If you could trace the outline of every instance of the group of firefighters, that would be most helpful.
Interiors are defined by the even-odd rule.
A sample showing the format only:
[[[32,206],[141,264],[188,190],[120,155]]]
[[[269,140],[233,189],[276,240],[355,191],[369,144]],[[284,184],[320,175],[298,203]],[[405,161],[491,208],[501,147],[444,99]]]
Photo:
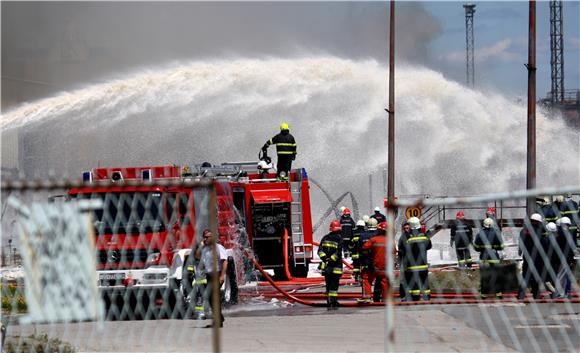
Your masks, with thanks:
[[[549,197],[539,199],[536,213],[525,219],[519,238],[519,250],[523,263],[519,285],[518,298],[523,299],[528,286],[534,298],[540,298],[540,286],[544,286],[553,298],[565,298],[571,296],[571,285],[574,279],[575,253],[578,241],[579,205],[569,196],[557,195],[553,204]],[[343,255],[352,259],[353,277],[362,284],[362,297],[357,300],[361,303],[384,300],[390,287],[386,272],[386,254],[388,247],[386,240],[387,221],[377,206],[372,217],[365,216],[355,223],[348,208],[342,207],[341,217],[330,222],[329,233],[322,238],[318,252],[321,262],[321,271],[325,275],[328,309],[338,308],[338,289],[341,276]],[[459,269],[472,269],[471,246],[479,253],[480,293],[482,299],[491,298],[501,299],[506,285],[504,278],[505,265],[502,261],[504,246],[501,223],[497,221],[495,208],[488,207],[480,228],[471,221],[466,221],[464,211],[458,211],[450,229],[450,246],[455,248]],[[404,222],[397,243],[392,245],[392,254],[400,271],[400,282],[399,293],[402,301],[430,300],[430,290],[428,276],[430,270],[426,252],[432,247],[430,233],[417,217],[411,217]],[[480,229],[474,238],[474,228]]]

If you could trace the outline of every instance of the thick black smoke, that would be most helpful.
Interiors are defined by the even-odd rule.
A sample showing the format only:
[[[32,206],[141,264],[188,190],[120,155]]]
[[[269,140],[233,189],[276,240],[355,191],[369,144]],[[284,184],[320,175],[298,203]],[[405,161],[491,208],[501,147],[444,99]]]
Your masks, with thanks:
[[[4,110],[20,102],[51,95],[55,92],[83,86],[88,82],[105,81],[121,73],[145,66],[158,66],[174,61],[235,57],[247,57],[262,58],[271,56],[285,58],[308,57],[315,55],[328,55],[354,59],[371,58],[384,63],[388,57],[388,8],[386,3],[371,2],[154,2],[2,2],[2,80]],[[407,62],[423,64],[429,59],[428,43],[441,32],[441,25],[418,3],[398,3],[397,8],[397,32],[405,34],[398,37],[397,48],[399,58]]]

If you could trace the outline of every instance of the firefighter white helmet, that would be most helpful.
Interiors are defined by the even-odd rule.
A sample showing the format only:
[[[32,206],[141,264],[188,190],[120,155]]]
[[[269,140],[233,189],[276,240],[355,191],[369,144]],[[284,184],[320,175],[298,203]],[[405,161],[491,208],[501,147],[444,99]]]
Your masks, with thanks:
[[[408,219],[407,222],[410,225],[411,229],[419,229],[421,228],[421,224],[419,218],[415,217],[412,217]]]
[[[368,223],[368,227],[374,229],[376,229],[378,224],[378,221],[374,218],[370,218]]]
[[[356,226],[363,226],[363,228],[366,224],[366,222],[365,221],[361,219],[362,220],[358,220],[356,224]]]
[[[492,218],[487,218],[485,219],[484,219],[483,223],[483,227],[486,228],[491,228],[494,224],[494,222]]]
[[[341,206],[339,210],[340,210],[340,211],[341,216],[344,212],[344,210],[347,208],[345,206]]]
[[[564,195],[557,195],[555,199],[556,202],[558,203],[562,203],[566,200],[565,199]]]
[[[557,231],[557,227],[555,223],[553,222],[549,222],[546,226],[546,230],[548,230],[550,232],[555,232]]]
[[[376,212],[380,212],[381,211],[380,206],[379,208],[378,206],[374,208],[375,213]]]
[[[558,220],[560,224],[562,224],[571,225],[571,221],[570,218],[566,217],[563,217]]]
[[[535,213],[533,214],[532,214],[530,218],[532,221],[543,222],[543,218],[539,213]]]
[[[368,224],[368,223],[370,219],[369,215],[363,215],[362,218],[363,221]]]

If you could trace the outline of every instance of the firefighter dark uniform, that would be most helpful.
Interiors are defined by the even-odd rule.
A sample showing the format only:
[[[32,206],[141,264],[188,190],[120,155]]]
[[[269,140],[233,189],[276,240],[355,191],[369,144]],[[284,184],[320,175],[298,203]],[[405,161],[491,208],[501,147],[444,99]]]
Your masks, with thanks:
[[[580,233],[578,227],[580,224],[580,211],[578,203],[571,199],[569,199],[562,202],[556,202],[556,205],[559,210],[561,217],[567,217],[571,220],[571,224],[569,227],[570,232],[577,235]],[[580,239],[576,238],[575,240],[577,244]]]
[[[531,286],[532,295],[535,299],[539,299],[539,283],[542,282],[541,275],[545,268],[544,259],[542,255],[543,249],[540,240],[544,231],[544,227],[542,223],[543,219],[539,213],[535,213],[530,218],[530,222],[526,221],[520,233],[519,240],[519,253],[522,257],[522,280],[518,296],[519,299],[525,299],[525,289]]]
[[[321,270],[324,275],[326,284],[327,302],[329,310],[338,308],[338,294],[339,282],[342,275],[342,239],[340,231],[341,228],[339,220],[333,220],[330,224],[330,232],[321,239],[318,254],[322,262]]]
[[[412,217],[407,221],[411,227],[411,231],[402,234],[398,243],[398,254],[401,266],[401,270],[404,276],[404,291],[406,296],[405,300],[417,300],[421,299],[426,300],[430,300],[430,290],[428,280],[428,269],[427,252],[432,246],[431,239],[420,230],[421,226],[419,219]]]
[[[185,292],[189,294],[190,303],[193,307],[194,311],[193,315],[194,319],[206,319],[210,312],[209,303],[204,294],[205,294],[207,286],[207,279],[205,271],[200,261],[195,259],[195,249],[187,258],[184,265],[184,274],[183,285]]]
[[[362,246],[361,237],[365,231],[365,222],[361,220],[357,222],[357,225],[353,231],[353,234],[347,246],[351,254],[353,270],[353,275],[356,281],[360,278],[361,264],[360,265],[361,248]]]
[[[350,211],[347,207],[343,212],[343,214],[340,219],[341,229],[341,233],[343,244],[349,244],[353,234],[353,231],[355,227],[355,223],[350,214]],[[348,248],[345,248],[345,256],[347,255],[346,252],[348,252]]]
[[[269,146],[273,144],[276,145],[277,153],[277,169],[278,177],[285,179],[287,178],[291,169],[291,165],[297,154],[297,145],[294,138],[289,131],[289,127],[287,123],[282,123],[280,127],[281,132],[267,141],[262,148],[262,150],[265,154]],[[280,172],[285,172],[286,176],[282,177]]]
[[[375,209],[374,212],[374,214],[369,217],[372,218],[376,219],[378,224],[383,223],[381,222],[386,222],[386,216],[380,212],[380,210]]]
[[[498,268],[500,264],[500,259],[498,251],[503,250],[504,246],[501,234],[495,226],[492,218],[486,218],[483,223],[484,227],[476,236],[473,244],[476,251],[480,252],[480,291],[482,300],[494,294],[497,299],[501,299],[503,294],[502,289],[503,284],[500,282]]]
[[[471,268],[472,264],[472,260],[469,248],[473,241],[473,230],[464,220],[464,213],[461,211],[456,214],[456,220],[451,227],[450,246],[455,247],[459,268]]]

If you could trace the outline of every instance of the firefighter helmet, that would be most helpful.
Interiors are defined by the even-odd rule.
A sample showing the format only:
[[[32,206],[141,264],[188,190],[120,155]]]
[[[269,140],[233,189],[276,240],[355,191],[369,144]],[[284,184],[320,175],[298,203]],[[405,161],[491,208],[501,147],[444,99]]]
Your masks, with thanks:
[[[377,229],[382,231],[386,231],[387,227],[387,222],[382,222],[377,225]]]
[[[421,223],[418,217],[412,217],[407,220],[412,229],[420,229],[421,227]]]
[[[465,218],[464,212],[462,211],[458,211],[456,214],[456,219],[461,220]]]
[[[365,221],[361,219],[362,220],[358,220],[356,224],[357,227],[360,226],[364,227],[366,224],[366,222]]]
[[[553,222],[549,222],[546,226],[546,230],[550,232],[555,232],[557,231],[557,227],[555,223]]]
[[[369,215],[363,215],[362,218],[363,221],[368,224],[368,223],[370,219]]]
[[[335,219],[330,224],[329,228],[330,232],[336,232],[341,230],[341,225],[339,221]]]
[[[564,195],[557,195],[555,201],[558,203],[562,203],[566,200],[565,199]]]
[[[539,213],[535,213],[533,214],[532,214],[530,218],[532,221],[543,222],[543,217]]]
[[[341,206],[339,209],[340,213],[343,214],[343,213],[346,208],[345,206]]]
[[[379,208],[378,206],[374,208],[375,213],[376,212],[380,212],[381,211],[380,206]]]
[[[563,217],[558,220],[560,223],[561,224],[571,225],[571,221],[569,217]]]
[[[374,229],[376,229],[378,225],[378,221],[374,218],[370,218],[368,222],[368,227]]]
[[[486,211],[486,215],[495,215],[496,213],[496,211],[494,207],[488,207]]]
[[[487,218],[485,219],[484,219],[483,223],[483,227],[486,228],[491,228],[494,224],[494,222],[492,218]]]
[[[280,130],[289,130],[289,126],[286,122],[282,122],[284,123],[281,123],[280,128]]]
[[[350,209],[346,208],[343,210],[343,215],[349,215],[351,214]]]

